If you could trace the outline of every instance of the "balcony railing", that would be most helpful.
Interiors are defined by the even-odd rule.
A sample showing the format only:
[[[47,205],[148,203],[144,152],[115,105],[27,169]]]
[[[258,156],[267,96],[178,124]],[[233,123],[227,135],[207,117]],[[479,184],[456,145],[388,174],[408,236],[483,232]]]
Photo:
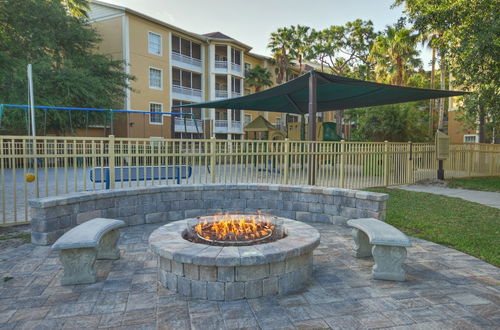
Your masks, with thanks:
[[[231,64],[231,70],[236,73],[241,74],[242,70],[242,68],[240,64],[232,63]]]
[[[202,96],[202,90],[198,89],[192,88],[176,85],[172,85],[172,92],[175,93],[180,94],[197,98],[201,98]]]
[[[172,60],[175,61],[193,66],[200,68],[202,68],[202,61],[199,59],[188,56],[172,51]]]
[[[175,117],[174,122],[174,128],[175,132],[197,133],[203,133],[203,121],[201,120],[196,119],[179,117]]]
[[[241,93],[240,92],[232,91],[232,95],[233,99],[235,97],[240,97],[241,95]]]
[[[231,123],[230,124],[228,120],[215,120],[215,125],[214,132],[217,133],[242,133],[242,125],[241,121],[231,121]]]
[[[216,88],[215,93],[215,97],[218,98],[228,98],[228,91],[226,90],[217,90]]]
[[[227,69],[228,65],[227,61],[223,61],[215,60],[215,68],[218,69]]]

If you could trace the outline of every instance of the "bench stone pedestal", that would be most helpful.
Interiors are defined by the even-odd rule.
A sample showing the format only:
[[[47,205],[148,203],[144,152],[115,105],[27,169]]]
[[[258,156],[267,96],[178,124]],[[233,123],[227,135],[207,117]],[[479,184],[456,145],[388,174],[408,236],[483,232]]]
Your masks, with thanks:
[[[95,268],[96,254],[96,248],[81,248],[79,249],[68,249],[60,250],[60,260],[64,268],[61,280],[61,285],[87,284],[96,282],[96,272]]]
[[[372,247],[372,252],[375,264],[372,270],[373,277],[374,279],[398,281],[405,281],[405,272],[401,266],[405,259],[407,254],[406,248],[402,247],[390,246],[376,245]]]
[[[118,230],[115,229],[109,232],[102,237],[97,250],[97,259],[112,260],[116,260],[120,258],[120,251],[117,245],[120,236]]]

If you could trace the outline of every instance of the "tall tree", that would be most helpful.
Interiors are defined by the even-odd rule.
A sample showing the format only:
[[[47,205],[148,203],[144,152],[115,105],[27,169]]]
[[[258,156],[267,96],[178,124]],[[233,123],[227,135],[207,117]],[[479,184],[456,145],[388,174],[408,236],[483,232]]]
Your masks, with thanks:
[[[122,61],[116,61],[107,56],[96,53],[95,48],[100,39],[96,31],[88,24],[85,17],[78,18],[70,15],[60,1],[52,0],[33,0],[27,1],[5,0],[0,3],[0,103],[17,103],[26,104],[27,92],[26,64],[33,63],[35,98],[37,104],[56,106],[115,108],[123,106],[125,91],[128,87],[127,80],[133,78],[124,73]],[[63,111],[50,111],[47,115],[47,129],[54,129],[68,133],[71,129],[68,124],[71,120],[73,127],[83,127],[87,122],[87,114],[78,112],[70,113]],[[22,112],[16,111],[3,119],[14,129],[22,127],[24,121]],[[37,120],[41,125],[45,120],[45,114],[38,111]],[[89,119],[102,120],[102,114],[91,113]]]
[[[421,60],[417,57],[420,53],[416,50],[417,42],[417,35],[412,33],[412,30],[402,27],[396,27],[388,26],[382,35],[380,35],[376,38],[371,51],[370,57],[375,63],[375,72],[378,80],[384,82],[402,86],[406,85],[409,75],[421,66]]]
[[[290,29],[284,27],[279,29],[275,32],[271,33],[270,40],[267,47],[271,49],[273,59],[278,67],[278,83],[284,82],[288,80],[288,72],[291,65],[291,53],[293,33]]]
[[[311,56],[320,62],[322,69],[326,66],[330,72],[340,76],[353,76],[360,78],[368,79],[370,71],[368,57],[373,41],[376,35],[373,29],[373,25],[371,21],[365,21],[358,19],[341,26],[332,26],[320,31],[313,31],[311,34],[313,41],[310,48],[312,52]],[[343,126],[343,110],[337,110],[335,114],[337,126],[337,134],[344,137]]]
[[[311,36],[311,32],[309,27],[300,25],[294,26],[292,25],[290,28],[291,32],[290,49],[290,56],[295,59],[299,66],[299,71],[302,75],[302,64],[304,60],[310,59],[311,55],[311,47],[312,41]]]
[[[246,75],[245,79],[245,83],[249,86],[255,88],[255,92],[259,92],[263,88],[272,86],[273,84],[272,79],[271,81],[272,73],[267,69],[257,65],[249,70]]]
[[[500,67],[499,63],[500,53],[500,8],[497,0],[445,0],[437,2],[426,0],[396,0],[395,5],[404,4],[406,12],[417,30],[431,28],[442,33],[440,48],[440,52],[446,52],[446,62],[441,58],[443,65],[448,64],[448,69],[453,74],[454,84],[474,93],[464,96],[462,109],[466,112],[464,117],[474,124],[478,123],[480,142],[485,142],[485,136],[484,131],[487,124],[494,126],[500,122]]]

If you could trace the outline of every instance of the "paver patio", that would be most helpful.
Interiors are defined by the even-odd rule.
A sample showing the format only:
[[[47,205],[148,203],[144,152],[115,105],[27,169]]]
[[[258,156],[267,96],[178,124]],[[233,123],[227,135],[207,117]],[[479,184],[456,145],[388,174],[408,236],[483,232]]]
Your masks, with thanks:
[[[0,329],[20,329],[43,328],[49,329],[102,328],[137,329],[284,329],[351,329],[380,328],[409,329],[492,329],[500,325],[500,272],[497,268],[471,256],[436,244],[412,238],[414,246],[409,249],[405,267],[408,282],[377,281],[371,278],[372,261],[354,258],[351,250],[354,244],[348,227],[320,224],[312,224],[322,233],[321,244],[314,252],[314,279],[307,288],[296,293],[280,296],[229,302],[212,302],[184,298],[156,285],[156,261],[148,249],[147,240],[151,232],[159,226],[155,224],[123,228],[120,243],[122,259],[114,261],[98,261],[98,282],[90,285],[60,286],[62,267],[56,253],[45,247],[28,244],[0,252],[0,276],[13,279],[0,282]]]

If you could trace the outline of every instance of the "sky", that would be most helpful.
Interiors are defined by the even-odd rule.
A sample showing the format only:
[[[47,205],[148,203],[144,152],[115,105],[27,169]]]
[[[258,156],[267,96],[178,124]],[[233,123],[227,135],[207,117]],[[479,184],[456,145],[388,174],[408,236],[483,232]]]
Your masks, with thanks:
[[[372,21],[376,30],[383,30],[385,26],[395,23],[402,14],[402,7],[390,9],[393,0],[249,0],[245,1],[233,0],[103,0],[103,1],[132,9],[176,26],[185,30],[201,34],[218,31],[252,47],[252,52],[269,56],[271,52],[266,47],[271,33],[281,27],[299,24],[309,26],[316,29],[322,29],[332,25],[342,25],[347,22],[359,18]],[[424,51],[422,56],[425,65],[430,59],[428,52]]]

